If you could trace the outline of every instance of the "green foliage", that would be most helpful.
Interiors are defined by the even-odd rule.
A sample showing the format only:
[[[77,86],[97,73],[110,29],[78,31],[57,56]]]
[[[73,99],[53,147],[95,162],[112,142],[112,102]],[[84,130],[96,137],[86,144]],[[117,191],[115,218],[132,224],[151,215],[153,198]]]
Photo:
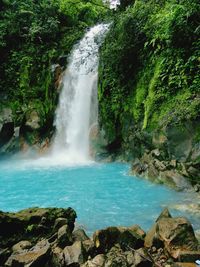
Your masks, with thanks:
[[[30,0],[22,0],[18,1],[10,0],[0,0],[0,56],[1,60],[0,69],[0,106],[4,105],[9,106],[13,109],[17,125],[23,118],[28,108],[34,104],[41,114],[44,121],[54,114],[55,107],[57,98],[57,94],[53,84],[53,76],[51,70],[51,65],[57,63],[60,56],[66,55],[70,52],[72,47],[77,40],[81,38],[86,28],[100,20],[106,15],[107,11],[100,0],[87,1],[83,0],[42,0],[38,1]]]
[[[151,132],[155,130],[166,126],[170,124],[180,124],[187,120],[194,120],[199,117],[200,113],[199,105],[200,81],[200,8],[198,0],[189,1],[187,0],[137,0],[123,12],[118,12],[109,33],[101,50],[99,85],[100,115],[100,121],[104,128],[109,141],[114,142],[119,136],[122,141],[122,145],[130,141],[130,136],[137,132],[147,131]]]

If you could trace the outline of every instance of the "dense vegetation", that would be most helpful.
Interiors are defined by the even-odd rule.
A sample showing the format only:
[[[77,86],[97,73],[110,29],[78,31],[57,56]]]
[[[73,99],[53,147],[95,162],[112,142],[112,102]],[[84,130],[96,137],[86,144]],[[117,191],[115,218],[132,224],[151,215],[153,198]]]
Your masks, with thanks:
[[[140,143],[145,148],[149,147],[145,145],[151,137],[153,132],[165,129],[170,125],[182,125],[187,121],[194,121],[198,119],[200,115],[200,7],[199,0],[135,0],[130,4],[131,1],[127,1],[128,7],[123,11],[118,12],[103,46],[101,50],[101,58],[99,86],[100,114],[101,125],[103,126],[109,144],[108,148],[111,150],[123,148],[125,150],[130,149],[135,155],[142,153]]]
[[[44,0],[39,1],[31,0],[22,0],[18,1],[10,0],[0,0],[0,56],[1,60],[0,69],[0,109],[4,106],[11,107],[15,115],[15,125],[21,124],[24,117],[27,112],[32,109],[37,109],[41,117],[41,123],[47,123],[48,118],[52,119],[55,108],[57,95],[53,83],[52,64],[60,63],[61,66],[66,65],[66,57],[70,51],[73,45],[82,35],[87,27],[95,23],[103,18],[107,10],[102,4],[101,0],[86,1],[84,0]]]

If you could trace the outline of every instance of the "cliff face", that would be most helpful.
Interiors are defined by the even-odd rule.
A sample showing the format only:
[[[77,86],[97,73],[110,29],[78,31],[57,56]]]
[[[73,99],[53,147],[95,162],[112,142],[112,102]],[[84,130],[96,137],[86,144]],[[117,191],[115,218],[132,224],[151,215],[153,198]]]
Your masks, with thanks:
[[[71,1],[57,0],[53,1],[45,0],[39,2],[30,0],[26,1],[1,0],[0,3],[0,56],[1,60],[0,69],[0,155],[26,148],[31,145],[42,148],[46,146],[53,133],[53,120],[58,98],[58,94],[61,87],[61,81],[62,73],[67,63],[67,56],[71,50],[73,45],[81,38],[87,27],[95,23],[104,16],[107,11],[102,5],[100,0],[96,0],[92,3],[83,1],[79,1],[73,4]]]
[[[100,124],[104,130],[107,143],[107,150],[115,156],[122,155],[124,159],[132,160],[142,157],[145,153],[149,154],[153,149],[159,149],[161,156],[160,161],[170,161],[175,159],[180,163],[188,162],[194,166],[191,167],[198,169],[200,158],[199,126],[200,96],[200,72],[199,67],[200,63],[199,54],[200,42],[199,44],[200,30],[199,26],[200,18],[200,6],[197,0],[191,1],[182,0],[162,1],[151,0],[147,1],[137,0],[124,11],[118,12],[101,50],[99,85],[99,92]]]

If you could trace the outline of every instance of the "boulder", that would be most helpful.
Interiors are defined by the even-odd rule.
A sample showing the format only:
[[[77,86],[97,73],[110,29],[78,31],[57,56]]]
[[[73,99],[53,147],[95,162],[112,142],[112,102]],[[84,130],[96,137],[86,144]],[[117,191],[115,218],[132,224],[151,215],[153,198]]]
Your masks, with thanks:
[[[19,242],[12,247],[12,251],[16,253],[20,253],[18,252],[28,249],[32,247],[32,245],[30,241],[24,240],[23,242],[23,240]]]
[[[73,231],[72,235],[73,241],[84,241],[89,239],[89,237],[88,237],[83,229],[78,229],[74,231]]]
[[[68,246],[72,244],[73,243],[72,236],[71,232],[68,226],[69,225],[64,225],[58,230],[57,239],[58,244],[61,248],[65,248],[63,247]]]
[[[58,267],[62,267],[65,266],[65,262],[64,257],[63,249],[59,248],[61,247],[55,246],[53,247],[52,248],[52,255],[51,264],[50,266]]]
[[[152,261],[147,254],[146,250],[143,248],[139,248],[141,249],[136,250],[134,254],[134,267],[151,267],[153,266],[153,262]]]
[[[1,244],[2,248],[11,247],[20,241],[25,240],[29,240],[34,237],[34,241],[38,241],[42,237],[48,239],[55,234],[54,224],[56,219],[61,217],[66,218],[68,222],[67,226],[68,226],[70,232],[72,233],[76,216],[76,214],[74,210],[70,208],[66,209],[58,208],[29,208],[31,209],[26,209],[16,213],[8,213],[0,212],[0,236]]]
[[[144,239],[145,233],[138,225],[135,225],[131,227],[109,227],[105,229],[96,231],[93,236],[93,238],[96,248],[101,252],[105,252],[107,251],[116,244],[118,244],[125,250],[129,248],[133,248],[136,249],[142,247],[144,243]]]
[[[177,171],[173,170],[165,170],[167,171],[160,172],[160,181],[161,181],[165,184],[173,188],[175,188],[179,190],[182,190],[192,188],[191,185],[184,176],[178,173]]]
[[[18,253],[13,253],[8,259],[5,264],[5,267],[16,267],[21,266],[34,267],[38,267],[45,266],[45,264],[49,261],[51,249],[50,250],[50,246],[47,240],[43,240],[39,242],[30,250],[25,250]]]
[[[178,258],[179,253],[186,250],[191,251],[197,250],[198,246],[198,242],[194,234],[192,226],[188,220],[184,218],[174,218],[159,216],[160,217],[147,234],[145,238],[145,246],[150,247],[154,246],[158,248],[163,246],[168,253],[174,258]],[[167,214],[165,211],[164,215]]]
[[[66,246],[63,251],[65,262],[65,264],[66,266],[74,264],[83,264],[87,259],[85,251],[81,242],[80,241],[76,241],[72,246]]]
[[[195,262],[195,261],[200,259],[200,251],[180,251],[178,255],[178,261],[183,262]]]
[[[105,267],[116,267],[114,266],[123,267],[128,267],[127,257],[123,250],[118,246],[117,245],[113,247],[112,248],[106,255]]]
[[[68,220],[65,218],[58,218],[55,220],[54,227],[55,232],[56,231],[63,226],[68,224]]]
[[[96,248],[93,240],[89,239],[84,241],[83,240],[82,244],[85,251],[88,256],[94,257],[96,254]]]
[[[101,254],[99,254],[92,259],[93,260],[88,260],[87,262],[80,266],[83,267],[104,267],[105,265],[104,266],[105,260],[105,255]]]

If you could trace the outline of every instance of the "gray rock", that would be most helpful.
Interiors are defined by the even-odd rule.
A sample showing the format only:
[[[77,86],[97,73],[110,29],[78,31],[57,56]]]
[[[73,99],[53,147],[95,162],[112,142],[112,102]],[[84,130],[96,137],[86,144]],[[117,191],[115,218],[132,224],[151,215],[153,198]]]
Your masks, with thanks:
[[[83,229],[78,229],[74,231],[73,231],[72,235],[73,241],[84,241],[89,239],[89,237],[88,237]]]
[[[104,266],[105,260],[105,255],[101,254],[100,254],[96,256],[91,260],[89,260],[84,264],[80,266],[82,267],[104,267],[105,265]]]
[[[55,220],[54,227],[55,232],[56,231],[63,226],[68,224],[68,220],[65,218],[58,218]]]
[[[27,251],[26,250],[16,254],[14,253],[9,257],[5,264],[5,267],[19,267],[23,266],[28,267],[40,267],[45,265],[48,261],[50,256],[50,252],[51,252],[50,246],[47,240],[43,240],[39,242],[33,247],[33,248]]]
[[[72,246],[66,246],[63,251],[64,254],[65,264],[67,266],[71,264],[77,264],[75,263],[82,264],[86,261],[86,255],[83,247],[81,242],[80,241],[76,241]]]
[[[12,247],[12,251],[14,252],[18,252],[17,253],[24,250],[31,248],[32,246],[31,242],[29,241],[23,240],[25,241],[21,241],[16,244]]]
[[[64,225],[58,230],[57,239],[58,244],[61,248],[65,248],[64,247],[72,244],[73,242],[71,233],[69,229],[68,225]]]
[[[153,265],[153,263],[147,254],[146,250],[143,248],[139,248],[141,249],[136,250],[134,254],[134,266],[137,267],[152,267]]]

